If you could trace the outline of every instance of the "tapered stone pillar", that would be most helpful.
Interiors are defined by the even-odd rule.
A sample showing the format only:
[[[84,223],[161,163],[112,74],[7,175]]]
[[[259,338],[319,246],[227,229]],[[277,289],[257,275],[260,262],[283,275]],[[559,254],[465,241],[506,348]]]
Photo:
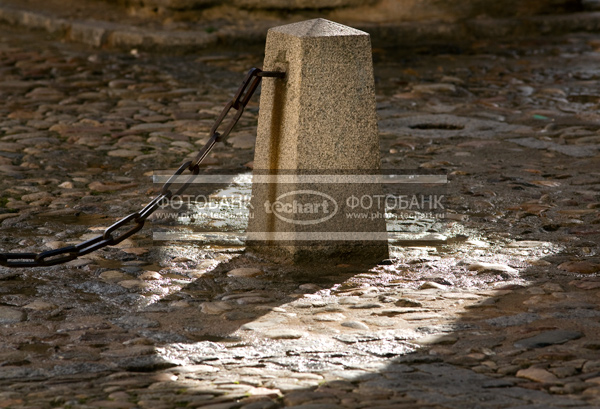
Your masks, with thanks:
[[[370,37],[367,33],[323,19],[316,19],[270,29],[267,36],[264,71],[286,71],[285,79],[265,78],[262,83],[258,129],[254,165],[253,192],[248,232],[247,251],[268,258],[297,263],[333,263],[361,261],[371,263],[388,257],[387,235],[383,209],[381,185],[377,181],[380,161]]]

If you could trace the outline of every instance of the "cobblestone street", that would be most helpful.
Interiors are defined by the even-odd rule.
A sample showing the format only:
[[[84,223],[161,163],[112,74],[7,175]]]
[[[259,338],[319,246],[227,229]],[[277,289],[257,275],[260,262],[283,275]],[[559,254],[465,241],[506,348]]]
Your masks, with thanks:
[[[338,409],[599,408],[600,398],[600,34],[577,34],[501,42],[483,40],[468,47],[427,50],[374,49],[374,63],[383,168],[438,170],[448,175],[446,218],[433,229],[391,243],[391,258],[369,269],[349,264],[306,268],[276,265],[243,254],[244,244],[204,235],[201,240],[156,240],[163,231],[192,236],[202,231],[195,222],[152,217],[144,229],[115,247],[103,249],[58,267],[0,269],[0,408],[71,408]],[[208,51],[192,55],[152,54],[133,49],[129,53],[62,42],[42,33],[0,25],[0,252],[33,252],[55,249],[92,238],[118,219],[144,207],[161,188],[151,177],[157,172],[175,169],[207,142],[209,129],[251,66],[262,66],[263,49]],[[218,145],[203,166],[200,175],[225,171],[250,175],[259,106],[255,95],[229,140],[231,146]],[[219,229],[219,220],[204,222]]]

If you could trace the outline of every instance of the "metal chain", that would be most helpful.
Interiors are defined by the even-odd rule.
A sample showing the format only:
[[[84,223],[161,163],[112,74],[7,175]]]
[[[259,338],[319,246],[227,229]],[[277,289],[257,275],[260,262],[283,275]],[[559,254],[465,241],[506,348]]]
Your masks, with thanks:
[[[38,253],[0,253],[0,266],[11,267],[31,267],[50,266],[65,263],[104,247],[116,245],[141,230],[149,216],[157,209],[162,201],[181,194],[192,182],[194,178],[199,172],[200,165],[217,142],[225,142],[234,127],[242,115],[245,107],[258,87],[263,77],[285,78],[285,72],[263,71],[257,68],[251,68],[232,100],[226,105],[212,127],[209,140],[201,149],[193,160],[184,162],[165,183],[156,197],[142,209],[119,220],[105,230],[102,234],[78,244]],[[175,193],[171,192],[171,187],[182,173],[187,170],[191,173],[189,178]],[[232,108],[236,111],[233,116],[224,126],[222,133],[217,131],[228,115]]]

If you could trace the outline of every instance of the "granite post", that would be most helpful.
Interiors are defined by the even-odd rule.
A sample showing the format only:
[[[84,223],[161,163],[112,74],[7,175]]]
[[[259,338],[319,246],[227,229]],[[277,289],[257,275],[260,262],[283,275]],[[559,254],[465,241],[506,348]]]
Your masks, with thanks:
[[[262,83],[247,244],[247,251],[265,258],[298,264],[305,263],[375,262],[389,257],[382,189],[379,179],[380,161],[370,37],[367,33],[324,19],[315,19],[273,28],[268,31],[263,70],[268,71],[286,71],[285,79],[265,78]]]

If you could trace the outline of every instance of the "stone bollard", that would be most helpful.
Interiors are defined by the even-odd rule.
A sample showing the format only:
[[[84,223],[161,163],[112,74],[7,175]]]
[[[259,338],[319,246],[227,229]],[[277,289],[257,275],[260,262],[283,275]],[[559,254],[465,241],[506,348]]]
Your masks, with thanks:
[[[263,81],[254,164],[251,205],[247,239],[247,252],[269,259],[296,264],[311,263],[372,263],[389,257],[383,203],[375,199],[383,194],[379,179],[380,161],[370,37],[367,33],[323,19],[316,19],[269,29],[263,70],[286,72],[286,78]]]

